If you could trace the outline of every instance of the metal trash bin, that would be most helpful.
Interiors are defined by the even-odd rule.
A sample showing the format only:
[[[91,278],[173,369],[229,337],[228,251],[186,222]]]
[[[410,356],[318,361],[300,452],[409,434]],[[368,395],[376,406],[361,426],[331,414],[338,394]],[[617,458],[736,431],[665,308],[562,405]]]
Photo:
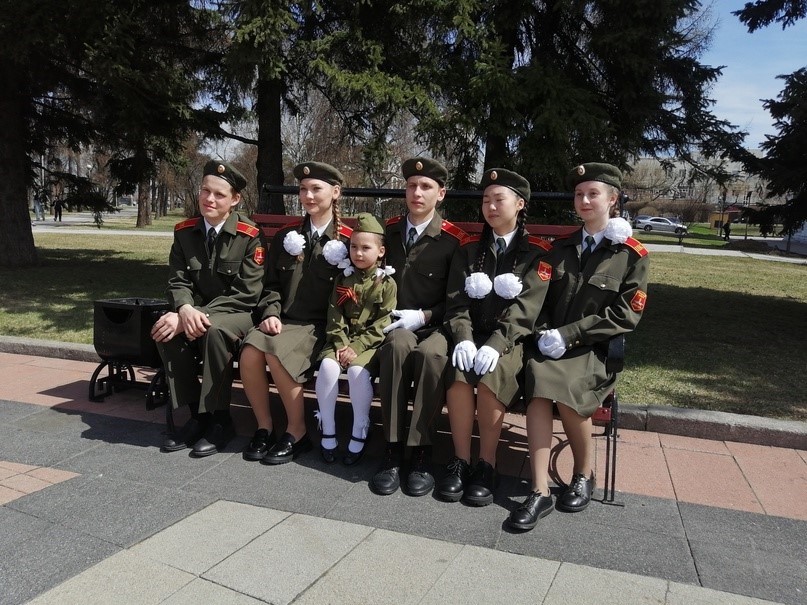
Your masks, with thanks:
[[[98,300],[94,302],[94,347],[102,362],[93,373],[89,386],[89,397],[91,401],[102,401],[104,397],[117,391],[140,385],[136,381],[133,365],[160,368],[147,387],[147,408],[151,409],[165,402],[168,396],[161,359],[155,343],[150,334],[152,327],[161,314],[169,309],[168,302],[158,299],[134,298]],[[100,376],[106,367],[108,376]]]
[[[121,361],[140,366],[160,367],[162,363],[155,343],[150,334],[152,327],[161,314],[170,308],[166,301],[158,299],[129,298],[94,301],[94,347],[101,359]]]

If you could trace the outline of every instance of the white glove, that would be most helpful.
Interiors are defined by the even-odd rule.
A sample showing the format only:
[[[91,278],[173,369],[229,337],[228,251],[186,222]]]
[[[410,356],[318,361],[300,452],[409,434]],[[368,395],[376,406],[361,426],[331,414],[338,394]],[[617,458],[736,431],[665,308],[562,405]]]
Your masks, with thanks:
[[[383,329],[383,333],[387,333],[397,328],[402,328],[414,331],[424,326],[426,322],[424,313],[420,310],[393,310],[391,313],[392,317],[396,320]]]
[[[551,329],[543,333],[538,340],[538,348],[542,354],[553,359],[558,359],[563,356],[566,351],[566,345],[562,337],[557,329]]]
[[[454,349],[452,356],[452,362],[455,367],[462,371],[470,371],[473,367],[474,363],[474,359],[477,353],[477,349],[473,341],[469,340],[464,340],[457,344]]]
[[[486,373],[492,372],[495,368],[498,362],[500,355],[496,350],[486,345],[479,349],[476,355],[474,363],[474,371],[480,376]]]

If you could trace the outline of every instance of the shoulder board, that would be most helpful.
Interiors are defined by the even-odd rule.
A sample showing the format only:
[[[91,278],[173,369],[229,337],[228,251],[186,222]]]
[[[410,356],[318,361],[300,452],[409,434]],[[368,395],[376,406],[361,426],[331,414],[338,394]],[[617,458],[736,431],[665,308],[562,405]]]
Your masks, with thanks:
[[[398,215],[389,219],[386,221],[386,225],[389,226],[397,223],[402,219],[402,215]]]
[[[641,257],[648,256],[648,250],[637,240],[630,236],[624,243],[633,250]]]
[[[477,234],[473,235],[470,235],[466,237],[462,240],[460,245],[463,246],[473,243],[478,242],[481,240],[481,234]]]
[[[238,221],[236,230],[238,233],[242,233],[250,237],[256,237],[260,232],[259,228],[255,226]]]
[[[538,236],[529,235],[529,241],[530,245],[536,246],[541,248],[546,251],[550,251],[552,248],[552,243]]]
[[[351,238],[350,237],[352,233],[352,228],[346,225],[342,224],[341,223],[338,234],[344,237],[349,238]]]
[[[176,224],[174,230],[177,231],[187,228],[196,226],[201,219],[199,216],[195,218],[191,218]]]
[[[444,219],[441,224],[441,230],[451,235],[457,239],[462,242],[469,236],[466,232],[450,222]]]
[[[303,223],[303,219],[301,218],[297,220],[296,220],[286,223],[280,228],[279,227],[278,231],[283,230],[290,228],[296,229],[298,227]]]

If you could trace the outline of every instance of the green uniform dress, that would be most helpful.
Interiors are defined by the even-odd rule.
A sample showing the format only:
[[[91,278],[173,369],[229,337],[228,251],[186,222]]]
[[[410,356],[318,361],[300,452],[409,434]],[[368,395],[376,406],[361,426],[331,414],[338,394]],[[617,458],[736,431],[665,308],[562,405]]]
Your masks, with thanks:
[[[565,404],[584,417],[590,417],[615,386],[616,375],[608,376],[605,366],[609,338],[635,329],[646,303],[649,260],[646,249],[636,239],[630,238],[622,244],[604,238],[592,254],[581,272],[580,265],[582,237],[579,232],[554,242],[548,259],[552,266],[552,277],[546,303],[539,322],[539,329],[558,329],[567,347],[567,352],[558,360],[542,356],[532,337],[525,352],[525,392],[527,397],[542,397]]]
[[[445,371],[448,364],[448,342],[441,327],[445,313],[445,299],[452,257],[467,234],[436,213],[420,237],[407,252],[406,215],[392,218],[386,223],[386,262],[394,268],[398,294],[397,309],[421,309],[425,315],[426,325],[415,331],[397,328],[388,333],[378,355],[380,396],[385,440],[390,443],[404,442],[409,446],[431,446],[434,430],[434,418],[442,409],[445,398]],[[406,413],[412,400],[412,416],[410,424],[406,426]]]
[[[260,321],[274,316],[279,318],[284,326],[278,335],[268,335],[256,328],[248,333],[244,343],[276,357],[294,380],[300,383],[306,382],[313,374],[318,355],[324,343],[325,328],[328,310],[328,303],[336,281],[342,270],[328,262],[321,252],[326,243],[336,238],[349,247],[351,228],[342,225],[338,234],[334,233],[334,221],[330,223],[313,247],[309,242],[310,219],[306,216],[302,223],[292,224],[277,232],[272,241],[268,256],[266,285],[259,305]],[[296,229],[305,235],[306,244],[301,255],[295,256],[285,250],[283,243],[287,234]]]
[[[351,347],[358,356],[350,365],[366,367],[377,353],[378,347],[384,339],[383,328],[390,324],[391,317],[390,312],[395,308],[397,287],[393,279],[385,276],[377,283],[375,266],[365,270],[356,269],[351,275],[340,277],[334,289],[329,303],[326,336],[327,343],[320,355],[320,360],[329,357],[336,359],[336,351],[346,346]]]
[[[208,315],[211,325],[203,337],[189,342],[183,334],[157,346],[163,361],[174,407],[199,404],[200,413],[228,409],[233,376],[232,361],[240,341],[255,323],[254,311],[262,292],[265,273],[266,250],[260,230],[250,219],[234,211],[227,219],[215,241],[212,255],[208,253],[204,220],[200,217],[187,220],[176,225],[169,261],[171,273],[166,296],[173,311],[188,303]],[[198,380],[199,362],[203,362],[201,386]]]
[[[519,399],[521,393],[518,379],[523,363],[523,341],[531,337],[548,290],[551,267],[545,260],[551,245],[538,237],[516,234],[501,259],[497,260],[492,241],[483,242],[480,236],[469,237],[455,255],[452,266],[445,325],[454,346],[465,340],[472,340],[478,348],[486,345],[493,348],[501,355],[494,370],[480,377],[473,370],[463,371],[452,367],[447,382],[459,381],[474,385],[481,382],[491,390],[502,404],[509,408]],[[494,276],[511,272],[522,280],[522,292],[511,299],[500,297],[493,288],[483,299],[472,299],[465,290],[465,280],[473,272],[479,246],[489,246],[482,271],[493,280]]]

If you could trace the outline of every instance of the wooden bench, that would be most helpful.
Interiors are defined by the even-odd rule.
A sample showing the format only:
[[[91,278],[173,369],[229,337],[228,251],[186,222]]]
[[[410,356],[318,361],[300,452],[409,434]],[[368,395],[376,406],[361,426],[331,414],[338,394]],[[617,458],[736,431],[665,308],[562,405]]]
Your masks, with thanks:
[[[605,437],[606,443],[605,478],[603,489],[603,503],[618,504],[615,500],[616,462],[617,452],[618,398],[614,389],[592,417],[593,424],[604,429],[599,435]],[[261,228],[268,244],[277,232],[291,223],[300,221],[300,216],[294,216],[271,214],[255,214],[251,217]],[[623,369],[625,340],[624,335],[610,339],[606,367],[609,374],[618,374]],[[526,228],[530,234],[550,240],[567,235],[577,230],[579,226],[559,225],[527,224]],[[454,224],[470,235],[481,234],[483,227],[483,222],[455,222]],[[311,379],[303,387],[308,394],[314,393],[315,380]],[[349,395],[346,380],[340,380],[340,395]],[[347,226],[355,227],[355,218],[346,218],[342,220]],[[557,483],[561,480],[555,471],[552,476]],[[521,411],[525,408],[526,402],[522,402]]]

